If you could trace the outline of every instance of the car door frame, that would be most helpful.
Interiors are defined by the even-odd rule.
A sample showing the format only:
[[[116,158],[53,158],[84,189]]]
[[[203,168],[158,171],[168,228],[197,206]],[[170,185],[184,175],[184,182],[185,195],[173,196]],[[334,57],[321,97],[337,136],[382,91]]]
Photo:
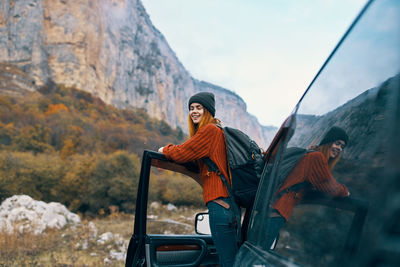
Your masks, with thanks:
[[[159,235],[147,234],[146,230],[147,222],[147,211],[150,174],[152,166],[159,168],[173,171],[187,175],[198,181],[196,173],[188,170],[185,166],[168,161],[163,154],[149,150],[144,150],[142,161],[138,187],[135,214],[133,234],[130,240],[126,257],[125,266],[143,266],[147,263],[147,266],[153,266],[172,267],[170,266],[184,267],[197,266],[205,260],[212,262],[218,258],[210,235],[201,235],[197,234],[189,235]],[[157,260],[158,247],[162,247],[164,251],[171,249],[171,255],[182,252],[181,256],[191,253],[198,256],[191,262],[179,264],[160,264]]]

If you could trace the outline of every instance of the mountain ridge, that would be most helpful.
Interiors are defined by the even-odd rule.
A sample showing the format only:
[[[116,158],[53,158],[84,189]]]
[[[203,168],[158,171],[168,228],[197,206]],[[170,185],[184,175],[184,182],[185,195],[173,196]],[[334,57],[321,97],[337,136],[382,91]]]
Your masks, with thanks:
[[[132,107],[145,109],[152,117],[164,120],[174,128],[178,127],[187,132],[187,121],[188,111],[185,106],[190,96],[198,92],[208,90],[216,94],[217,112],[226,125],[243,130],[263,147],[267,147],[277,129],[273,127],[263,127],[254,116],[248,113],[242,98],[235,93],[229,93],[228,89],[224,90],[216,89],[222,87],[196,80],[181,63],[164,36],[151,22],[150,18],[140,0],[101,0],[97,1],[81,0],[72,2],[59,0],[54,1],[42,0],[5,0],[0,5],[0,48],[1,62],[16,65],[34,79],[36,85],[42,86],[49,80],[89,92],[106,102],[120,108]],[[235,114],[228,117],[224,114]]]

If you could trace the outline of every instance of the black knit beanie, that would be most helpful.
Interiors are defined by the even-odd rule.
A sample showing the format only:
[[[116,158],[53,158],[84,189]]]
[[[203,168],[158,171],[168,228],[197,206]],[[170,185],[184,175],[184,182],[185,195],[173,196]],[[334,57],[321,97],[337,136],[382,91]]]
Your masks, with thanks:
[[[189,100],[188,106],[190,111],[190,105],[193,103],[199,103],[211,113],[214,118],[215,114],[215,103],[214,94],[207,92],[201,92],[192,96]]]
[[[319,145],[321,145],[333,142],[339,140],[343,140],[346,144],[347,146],[348,140],[348,136],[345,131],[341,128],[336,126],[333,126],[325,135]]]

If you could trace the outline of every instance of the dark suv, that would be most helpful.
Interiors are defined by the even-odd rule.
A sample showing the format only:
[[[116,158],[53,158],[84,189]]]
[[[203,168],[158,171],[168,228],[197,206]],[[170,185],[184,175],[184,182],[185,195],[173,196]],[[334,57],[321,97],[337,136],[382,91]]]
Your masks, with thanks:
[[[245,213],[249,221],[246,237],[235,260],[235,266],[400,266],[400,73],[400,0],[377,0],[368,2],[315,77],[287,120],[283,123],[267,151],[266,160],[271,161],[274,153],[273,170],[262,177],[252,211]],[[290,219],[280,231],[280,236],[273,249],[267,247],[265,235],[269,226],[270,205],[277,187],[276,180],[282,158],[287,147],[307,147],[317,142],[330,127],[335,125],[344,128],[349,136],[349,142],[333,172],[334,177],[349,188],[351,196],[347,198],[331,198],[317,193],[308,195],[295,209]],[[147,232],[149,187],[151,166],[191,175],[187,168],[167,161],[163,155],[152,151],[144,151],[136,207],[134,230],[127,253],[126,266],[214,266],[218,264],[218,259],[210,234],[199,234],[200,230],[189,234],[152,234]],[[197,223],[203,222],[207,215],[201,214],[195,218]]]

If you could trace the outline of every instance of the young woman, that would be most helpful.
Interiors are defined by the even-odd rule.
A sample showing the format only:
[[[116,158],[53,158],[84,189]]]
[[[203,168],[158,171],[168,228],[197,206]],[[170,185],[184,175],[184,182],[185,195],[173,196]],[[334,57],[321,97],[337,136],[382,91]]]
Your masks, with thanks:
[[[337,182],[332,175],[331,171],[340,158],[343,150],[348,141],[348,137],[345,131],[341,128],[334,126],[326,134],[318,146],[312,148],[313,152],[309,152],[299,161],[280,187],[277,192],[277,198],[273,204],[273,210],[270,215],[270,222],[267,235],[267,246],[271,247],[278,234],[280,229],[290,217],[294,207],[299,203],[307,192],[311,189],[315,189],[333,197],[345,197],[350,195],[346,186]],[[293,189],[297,186],[301,184],[300,189]]]
[[[226,178],[230,181],[227,166],[227,159],[225,143],[223,132],[217,125],[221,122],[215,118],[215,101],[213,93],[202,92],[192,96],[189,100],[189,129],[190,139],[179,145],[175,145],[169,144],[159,149],[167,158],[178,163],[183,163],[194,162],[199,166],[202,185],[204,202],[208,208],[211,232],[214,243],[219,256],[220,266],[232,266],[236,254],[238,250],[238,246],[236,222],[240,220],[240,215],[235,214],[232,206],[237,204],[231,203],[226,186],[223,183],[220,177],[214,172],[209,172],[207,165],[200,159],[208,157],[214,162]]]

